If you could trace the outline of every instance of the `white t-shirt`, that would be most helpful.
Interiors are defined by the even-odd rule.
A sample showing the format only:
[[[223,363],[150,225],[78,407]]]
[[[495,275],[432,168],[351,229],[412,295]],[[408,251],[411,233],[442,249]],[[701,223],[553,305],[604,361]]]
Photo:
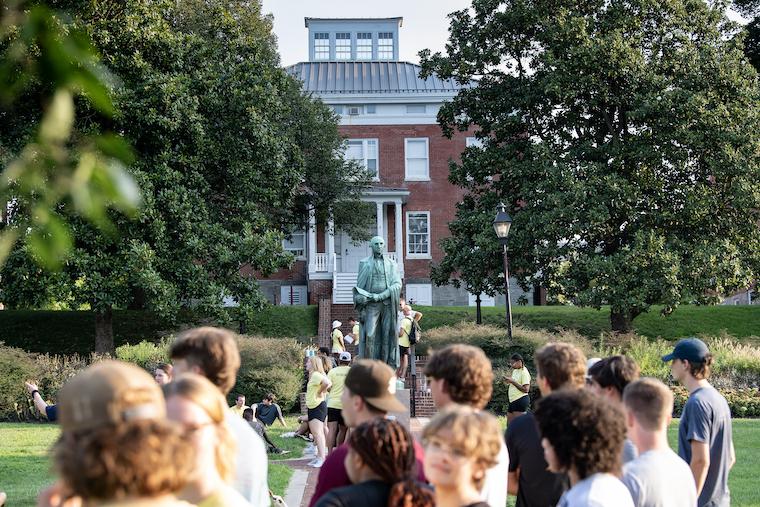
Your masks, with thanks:
[[[267,480],[268,474],[268,459],[263,441],[247,422],[242,418],[229,413],[227,420],[228,427],[235,439],[237,447],[235,475],[232,486],[254,507],[269,507],[270,503]]]
[[[689,465],[670,449],[647,451],[624,465],[622,481],[629,490],[636,507],[694,507],[697,503],[696,486]]]
[[[596,473],[579,482],[563,494],[556,507],[634,507],[629,491],[623,483],[613,475],[605,473]]]
[[[490,507],[505,507],[507,503],[507,485],[509,469],[509,453],[504,441],[502,440],[500,451],[497,458],[497,464],[486,471],[485,479],[481,493],[482,500],[489,504]]]

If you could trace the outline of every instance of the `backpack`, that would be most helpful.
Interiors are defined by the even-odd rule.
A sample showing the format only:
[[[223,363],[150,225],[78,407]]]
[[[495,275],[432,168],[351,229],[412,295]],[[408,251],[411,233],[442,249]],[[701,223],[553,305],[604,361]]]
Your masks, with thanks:
[[[410,319],[412,324],[411,327],[408,338],[411,345],[413,345],[421,341],[421,330],[419,325],[417,321],[413,319]],[[409,317],[404,317],[407,318]]]

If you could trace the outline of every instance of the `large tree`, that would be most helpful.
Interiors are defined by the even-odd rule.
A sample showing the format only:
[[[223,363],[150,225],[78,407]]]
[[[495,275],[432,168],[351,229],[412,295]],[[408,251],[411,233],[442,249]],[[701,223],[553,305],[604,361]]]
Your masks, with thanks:
[[[663,304],[666,314],[684,300],[710,301],[720,294],[746,285],[760,273],[760,101],[757,74],[745,58],[737,26],[725,19],[725,3],[699,0],[591,0],[473,0],[472,8],[452,13],[447,55],[421,52],[424,72],[464,81],[479,79],[479,86],[464,90],[441,110],[438,118],[446,134],[475,127],[484,143],[484,155],[465,154],[452,170],[451,180],[468,190],[472,204],[467,214],[493,215],[497,199],[505,201],[514,220],[510,236],[511,269],[524,283],[541,282],[552,296],[590,307],[611,306],[611,327],[618,331],[630,331],[632,320],[655,304]],[[491,247],[494,257],[500,249],[494,240]],[[456,221],[471,219],[460,214]]]
[[[144,204],[136,222],[114,214],[115,234],[103,234],[64,206],[57,211],[74,229],[74,249],[56,283],[48,284],[51,295],[76,305],[87,304],[96,312],[96,350],[107,351],[113,347],[111,309],[128,306],[144,307],[170,317],[183,305],[208,316],[222,316],[222,296],[233,296],[247,313],[265,303],[253,277],[241,276],[240,268],[247,265],[265,275],[290,264],[294,258],[282,250],[283,232],[303,225],[310,208],[323,215],[343,207],[361,209],[359,197],[369,178],[356,164],[344,162],[336,118],[326,106],[303,95],[299,83],[280,68],[270,19],[262,15],[259,1],[129,0],[125,2],[63,2],[76,7],[76,19],[91,36],[105,63],[121,81],[114,91],[116,113],[112,121],[94,115],[84,117],[77,127],[84,131],[109,127],[123,134],[133,145],[137,157],[130,170],[142,190]],[[17,257],[27,258],[23,241],[2,277],[12,278],[30,271]],[[361,229],[370,214],[336,214],[336,226]],[[3,300],[19,307],[28,303],[4,292]]]

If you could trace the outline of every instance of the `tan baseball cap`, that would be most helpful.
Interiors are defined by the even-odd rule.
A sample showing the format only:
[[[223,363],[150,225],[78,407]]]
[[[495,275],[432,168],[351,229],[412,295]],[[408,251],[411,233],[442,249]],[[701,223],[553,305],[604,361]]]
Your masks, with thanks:
[[[388,412],[400,412],[408,410],[395,396],[397,378],[393,370],[386,363],[376,360],[362,359],[354,362],[345,378],[344,385],[352,393],[361,397],[368,403],[378,409]]]
[[[134,420],[162,420],[166,418],[165,401],[160,387],[146,371],[134,365],[122,362],[108,360],[91,366],[68,381],[63,387],[59,395],[59,421],[63,431],[75,431],[92,429]]]

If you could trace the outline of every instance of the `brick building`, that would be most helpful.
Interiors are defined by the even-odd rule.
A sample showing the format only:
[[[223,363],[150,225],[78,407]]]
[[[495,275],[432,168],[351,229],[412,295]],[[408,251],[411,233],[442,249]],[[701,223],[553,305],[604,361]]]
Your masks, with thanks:
[[[419,78],[419,65],[399,61],[399,33],[403,18],[363,19],[327,19],[305,18],[309,44],[309,61],[289,66],[286,71],[302,81],[304,91],[320,98],[340,115],[340,131],[347,141],[346,156],[361,162],[373,176],[373,184],[361,198],[376,205],[376,218],[369,233],[385,238],[387,251],[397,262],[404,281],[403,295],[418,305],[474,305],[474,296],[452,286],[436,287],[430,280],[430,265],[443,257],[438,241],[449,234],[448,224],[455,217],[455,204],[462,198],[462,190],[448,182],[449,161],[458,159],[465,148],[478,142],[472,134],[457,132],[452,139],[444,138],[436,118],[441,105],[454,97],[463,86],[476,86],[475,81],[465,85],[432,76],[426,79]],[[261,288],[275,304],[317,304],[322,300],[322,308],[330,300],[331,316],[344,319],[351,313],[351,290],[356,281],[359,260],[370,255],[368,242],[356,242],[329,223],[317,223],[312,216],[306,231],[296,231],[284,246],[298,258],[294,268],[260,281]],[[515,304],[521,296],[533,305],[533,293],[524,293],[512,280],[511,295]],[[502,298],[483,298],[483,305],[505,304]]]

